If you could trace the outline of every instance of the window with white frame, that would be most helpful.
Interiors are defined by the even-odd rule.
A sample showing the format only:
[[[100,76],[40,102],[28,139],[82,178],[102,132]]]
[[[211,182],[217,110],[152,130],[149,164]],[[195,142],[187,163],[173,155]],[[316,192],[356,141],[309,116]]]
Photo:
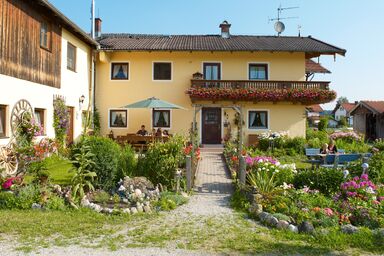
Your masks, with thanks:
[[[111,79],[114,80],[129,80],[129,63],[125,62],[126,63],[112,63],[111,66]]]
[[[259,64],[251,63],[253,64],[249,64],[249,80],[268,80],[268,65],[266,64]]]
[[[42,134],[45,134],[45,109],[35,108],[35,121],[38,123],[41,128]]]
[[[6,136],[6,106],[4,105],[0,105],[0,138]]]
[[[268,129],[269,126],[268,121],[269,123],[268,116],[268,111],[263,111],[253,110],[248,112],[248,128],[251,129]]]
[[[154,62],[153,65],[153,80],[172,80],[172,63],[170,62]]]
[[[153,127],[160,128],[170,128],[170,117],[171,111],[169,110],[160,110],[154,109],[152,113],[152,117]]]
[[[77,47],[72,44],[69,41],[67,44],[67,69],[71,70],[72,71],[76,72],[76,65],[77,51]]]

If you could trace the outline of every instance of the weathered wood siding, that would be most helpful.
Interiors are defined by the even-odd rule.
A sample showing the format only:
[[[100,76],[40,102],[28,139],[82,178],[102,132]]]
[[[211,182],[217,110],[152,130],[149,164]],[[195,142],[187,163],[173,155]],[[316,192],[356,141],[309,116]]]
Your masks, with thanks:
[[[47,12],[32,1],[14,0],[0,0],[0,73],[6,75],[58,88],[60,88],[61,74],[61,29],[57,22],[52,17],[48,17],[41,15]],[[43,19],[50,24],[51,32],[51,46],[49,51],[40,47],[40,24]]]

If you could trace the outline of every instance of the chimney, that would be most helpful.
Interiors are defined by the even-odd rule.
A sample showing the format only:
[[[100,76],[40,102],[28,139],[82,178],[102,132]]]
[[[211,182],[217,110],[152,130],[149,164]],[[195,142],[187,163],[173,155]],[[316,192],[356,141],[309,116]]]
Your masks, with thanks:
[[[97,38],[101,37],[101,28],[102,20],[99,18],[95,18],[95,37]]]
[[[230,30],[231,24],[229,24],[225,19],[220,25],[219,27],[221,28],[221,37],[224,38],[230,38]]]

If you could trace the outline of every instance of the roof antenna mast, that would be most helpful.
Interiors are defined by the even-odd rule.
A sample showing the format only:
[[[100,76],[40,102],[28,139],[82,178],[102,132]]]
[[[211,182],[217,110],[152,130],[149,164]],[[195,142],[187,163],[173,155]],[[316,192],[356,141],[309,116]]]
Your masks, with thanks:
[[[295,19],[300,18],[296,16],[294,17],[280,17],[282,13],[282,11],[291,9],[295,9],[299,8],[298,6],[294,7],[283,7],[282,8],[281,3],[277,9],[277,18],[273,18],[268,20],[271,21],[276,21],[274,25],[274,28],[277,33],[278,33],[278,37],[285,29],[285,26],[283,22],[279,21],[281,20],[286,19]]]
[[[95,38],[95,0],[92,0],[91,5],[91,36],[94,40]]]

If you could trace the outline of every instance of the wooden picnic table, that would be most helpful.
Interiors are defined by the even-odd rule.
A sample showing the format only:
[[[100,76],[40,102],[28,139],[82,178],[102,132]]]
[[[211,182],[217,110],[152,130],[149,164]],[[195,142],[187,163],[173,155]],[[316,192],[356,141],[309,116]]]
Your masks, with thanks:
[[[169,137],[165,136],[158,136],[148,135],[144,136],[136,134],[129,134],[125,135],[120,135],[115,138],[113,138],[118,144],[122,145],[129,144],[138,151],[145,151],[147,150],[150,143],[159,142],[164,142],[168,141]]]

